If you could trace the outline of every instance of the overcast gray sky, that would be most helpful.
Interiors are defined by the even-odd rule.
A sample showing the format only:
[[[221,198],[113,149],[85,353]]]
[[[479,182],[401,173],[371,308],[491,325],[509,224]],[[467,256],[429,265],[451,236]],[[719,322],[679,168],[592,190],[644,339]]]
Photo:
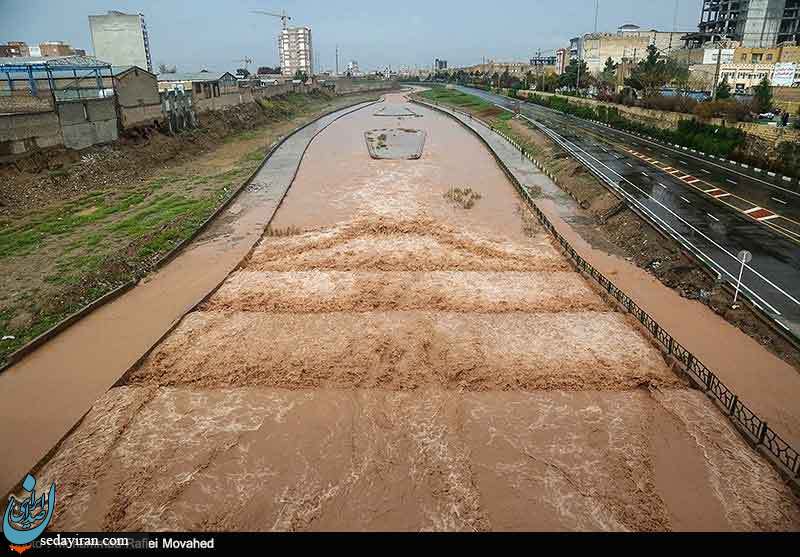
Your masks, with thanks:
[[[164,0],[0,0],[0,42],[20,39],[34,45],[47,40],[61,40],[92,52],[87,15],[104,13],[110,9],[145,14],[150,34],[154,64],[176,64],[183,72],[202,69],[233,70],[244,56],[254,59],[256,65],[277,65],[277,34],[281,20],[249,14],[251,9],[286,10],[294,19],[293,24],[312,27],[315,52],[324,69],[335,65],[335,45],[340,46],[340,62],[357,59],[364,70],[392,65],[429,66],[434,58],[447,59],[452,66],[478,63],[484,57],[502,60],[526,60],[540,48],[546,51],[565,45],[570,37],[594,29],[594,0],[525,0],[482,2],[462,0]],[[673,29],[675,0],[600,0],[599,30],[612,31],[623,24],[634,23],[646,28]],[[695,30],[699,19],[701,0],[679,0],[678,26],[680,30]]]

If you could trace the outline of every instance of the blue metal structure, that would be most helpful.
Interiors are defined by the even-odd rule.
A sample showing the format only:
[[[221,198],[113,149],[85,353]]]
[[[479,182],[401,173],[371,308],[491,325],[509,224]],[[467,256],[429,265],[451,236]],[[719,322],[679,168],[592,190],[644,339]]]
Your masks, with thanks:
[[[0,58],[0,75],[4,74],[10,92],[15,90],[15,82],[27,82],[28,88],[32,96],[37,96],[39,88],[37,82],[43,80],[47,81],[50,91],[55,95],[58,90],[57,82],[72,77],[75,83],[87,78],[95,77],[98,91],[104,90],[103,78],[111,78],[113,72],[110,64],[88,56],[66,56],[53,58],[31,57]],[[71,90],[68,86],[61,90]],[[25,77],[20,78],[16,77],[21,75]]]

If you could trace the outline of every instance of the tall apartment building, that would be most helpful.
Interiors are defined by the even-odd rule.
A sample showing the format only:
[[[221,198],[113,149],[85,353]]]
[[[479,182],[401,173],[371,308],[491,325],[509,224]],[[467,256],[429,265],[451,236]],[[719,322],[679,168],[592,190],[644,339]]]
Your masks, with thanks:
[[[754,48],[767,48],[783,43],[800,41],[800,0],[704,0],[698,32],[686,36],[689,45],[696,48],[718,39],[719,36],[741,42],[742,46]]]
[[[143,14],[127,14],[117,11],[110,11],[105,15],[88,16],[94,52],[95,57],[116,66],[124,66],[135,65],[152,72],[153,69],[148,32]]]
[[[283,29],[279,37],[279,49],[281,64],[282,75],[286,77],[294,77],[298,71],[302,72],[309,76],[314,76],[312,36],[310,27],[299,27]]]

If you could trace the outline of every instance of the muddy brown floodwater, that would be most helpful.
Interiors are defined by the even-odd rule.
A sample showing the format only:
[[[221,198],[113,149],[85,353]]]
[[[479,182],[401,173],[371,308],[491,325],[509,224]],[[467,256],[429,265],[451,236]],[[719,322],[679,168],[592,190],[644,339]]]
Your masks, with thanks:
[[[480,142],[446,117],[416,106],[418,118],[402,117],[410,107],[402,95],[390,95],[381,116],[372,108],[333,123],[310,147],[295,182],[271,229],[247,260],[204,305],[188,315],[152,354],[100,400],[42,467],[39,482],[58,481],[59,502],[53,528],[67,530],[410,530],[646,530],[800,530],[799,502],[770,465],[747,445],[702,393],[690,389],[625,315],[614,311],[569,265],[520,205],[514,190]],[[428,135],[421,160],[371,160],[364,139],[365,131],[390,127],[420,129]],[[470,210],[452,202],[446,195],[454,187],[470,188],[481,195]]]

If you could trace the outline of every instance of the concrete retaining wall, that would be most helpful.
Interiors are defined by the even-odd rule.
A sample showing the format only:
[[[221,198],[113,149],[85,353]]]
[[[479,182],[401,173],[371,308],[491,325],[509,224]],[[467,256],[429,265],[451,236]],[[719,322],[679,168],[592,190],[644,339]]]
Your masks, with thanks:
[[[743,130],[747,135],[775,143],[787,141],[796,142],[800,142],[800,130],[789,128],[779,128],[775,126],[771,126],[759,124],[747,123],[740,123],[736,126]]]
[[[596,108],[600,106],[617,109],[621,115],[635,121],[663,129],[676,129],[681,120],[697,120],[695,115],[631,107],[588,99],[568,97],[563,98],[568,98],[570,102]],[[800,141],[800,131],[790,128],[780,128],[758,124],[741,122],[734,124],[727,124],[729,127],[733,125],[742,130],[752,138],[764,140],[775,144],[785,141]],[[526,97],[534,93],[542,97],[551,97],[556,95],[549,93],[525,91],[519,91],[520,96]],[[713,118],[702,122],[721,126],[726,125],[721,118]]]
[[[118,124],[115,103],[115,98],[107,99],[88,100],[57,103],[57,110],[61,124],[65,147],[73,149],[82,149],[95,145],[115,141],[118,137]]]
[[[292,84],[284,84],[282,85],[278,85],[261,88],[252,89],[252,95],[255,100],[261,99],[270,98],[294,92],[295,88]]]
[[[371,81],[348,79],[344,79],[339,79],[335,81],[335,93],[340,95],[360,92],[364,92],[389,89],[397,86],[397,81]]]
[[[624,105],[582,98],[567,97],[550,93],[530,91],[519,91],[519,95],[526,98],[531,95],[537,95],[541,97],[549,97],[558,96],[568,99],[570,103],[596,108],[601,106],[617,110],[621,116],[648,125],[662,129],[675,129],[681,121],[698,119],[691,114],[663,111],[634,107],[629,107]],[[715,118],[707,121],[708,124],[723,125],[722,119]]]
[[[317,85],[297,85],[291,84],[286,84],[254,89],[249,88],[245,89],[241,89],[234,93],[220,95],[219,97],[205,98],[201,98],[197,95],[194,95],[195,110],[199,113],[205,112],[211,110],[219,110],[242,104],[253,102],[259,99],[270,98],[291,93],[308,94],[321,88]]]
[[[121,90],[119,101],[119,116],[117,112],[117,99],[113,98],[58,102],[54,111],[50,99],[33,97],[26,95],[0,97],[0,162],[11,160],[31,151],[48,147],[63,146],[72,149],[83,149],[94,145],[112,142],[118,139],[118,125],[127,128],[165,120],[164,106],[159,97],[158,104],[150,103],[150,89],[157,90],[145,83],[139,87],[139,81],[131,80]],[[224,109],[241,104],[292,93],[305,94],[321,89],[319,85],[298,85],[292,83],[253,89],[241,89],[235,92],[206,99],[190,93],[189,105],[193,107],[195,113]],[[344,94],[380,90],[396,86],[395,82],[378,81],[338,80],[335,88],[336,94]],[[173,117],[176,131],[190,126],[194,119],[194,114],[182,114]],[[11,113],[3,114],[2,110],[5,105]],[[34,109],[30,112],[20,112],[26,107]]]
[[[164,120],[164,115],[162,111],[161,103],[155,104],[156,105],[132,107],[130,108],[120,107],[121,126],[125,129],[137,126],[147,125],[151,125]]]
[[[54,111],[41,113],[25,114],[0,114],[0,161],[8,160],[26,152],[44,148],[63,145],[63,138],[58,117]]]
[[[242,104],[252,99],[252,94],[249,93],[249,90],[242,90],[235,93],[227,94],[222,94],[218,97],[204,98],[198,94],[194,96],[195,101],[194,104],[196,112],[201,113],[213,110],[218,110]]]

